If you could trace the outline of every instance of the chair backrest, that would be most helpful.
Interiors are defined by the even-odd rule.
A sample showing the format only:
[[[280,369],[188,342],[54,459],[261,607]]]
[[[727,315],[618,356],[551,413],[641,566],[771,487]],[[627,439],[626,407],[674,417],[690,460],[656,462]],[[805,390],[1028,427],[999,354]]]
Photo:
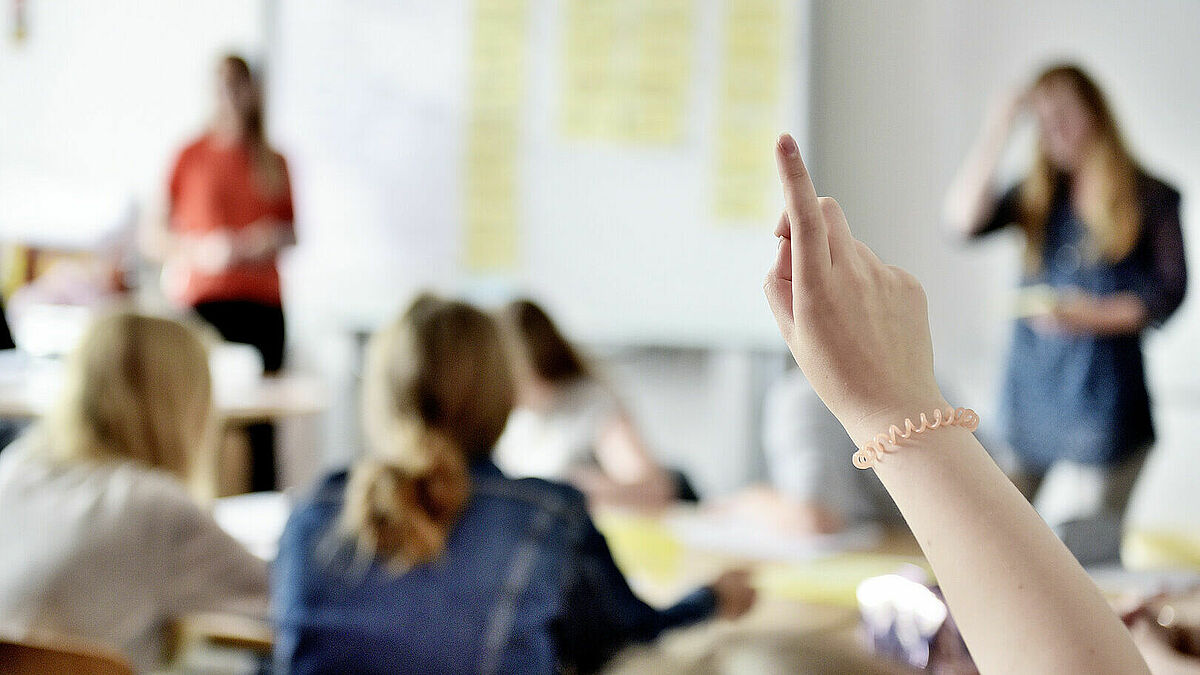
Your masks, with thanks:
[[[101,648],[66,643],[13,641],[0,639],[0,672],[12,675],[41,675],[49,673],[70,673],[82,675],[133,675],[133,670],[129,663],[121,656]]]

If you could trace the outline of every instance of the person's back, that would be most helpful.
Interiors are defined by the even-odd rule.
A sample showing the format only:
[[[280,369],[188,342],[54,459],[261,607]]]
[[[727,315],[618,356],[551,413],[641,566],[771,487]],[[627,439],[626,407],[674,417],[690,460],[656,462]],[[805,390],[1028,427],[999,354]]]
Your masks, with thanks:
[[[487,315],[468,305],[422,295],[401,318],[372,337],[364,375],[363,408],[370,453],[348,472],[333,475],[293,511],[280,543],[273,595],[277,631],[276,666],[281,672],[496,673],[551,673],[567,667],[580,672],[594,671],[627,642],[651,640],[664,630],[720,614],[736,618],[754,602],[744,573],[730,573],[666,610],[652,609],[633,594],[587,513],[583,495],[570,487],[532,478],[508,480],[490,458],[512,408],[514,386],[497,327]]]
[[[182,482],[211,419],[211,391],[206,353],[197,339],[178,323],[120,312],[94,322],[72,360],[62,398],[45,421],[0,455],[0,631],[10,638],[61,638],[94,642],[123,652],[139,670],[155,668],[161,656],[161,640],[168,623],[191,612],[233,607],[263,613],[267,591],[267,566],[242,548],[193,500]]]
[[[266,567],[223,535],[190,498],[181,484],[166,473],[125,461],[50,463],[32,444],[42,442],[35,433],[19,441],[0,456],[0,542],[5,542],[0,555],[0,631],[13,637],[66,636],[120,649],[139,668],[152,668],[159,660],[166,621],[190,611],[218,609],[240,597],[252,602],[266,593]]]
[[[376,560],[355,560],[356,552],[336,526],[343,507],[347,475],[339,472],[325,480],[312,499],[297,507],[284,534],[276,564],[277,584],[273,602],[278,613],[277,665],[288,672],[305,673],[346,671],[392,673],[555,672],[560,655],[556,640],[571,575],[578,574],[576,553],[590,524],[584,512],[582,496],[570,488],[535,479],[508,480],[488,461],[472,466],[472,495],[437,561],[398,574]],[[587,648],[594,651],[605,638],[597,634]]]

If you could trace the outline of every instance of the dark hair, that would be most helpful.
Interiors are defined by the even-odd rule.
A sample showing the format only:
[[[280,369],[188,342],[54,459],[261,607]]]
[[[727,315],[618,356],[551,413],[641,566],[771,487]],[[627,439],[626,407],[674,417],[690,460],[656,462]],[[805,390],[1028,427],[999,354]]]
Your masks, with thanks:
[[[541,378],[554,384],[592,376],[591,368],[562,334],[545,311],[530,299],[518,299],[508,304],[501,313],[502,319],[534,371]]]

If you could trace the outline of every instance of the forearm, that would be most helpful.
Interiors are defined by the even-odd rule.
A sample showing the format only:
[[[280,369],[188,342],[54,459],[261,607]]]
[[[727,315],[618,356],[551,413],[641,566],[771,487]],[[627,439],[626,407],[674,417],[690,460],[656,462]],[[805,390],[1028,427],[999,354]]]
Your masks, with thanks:
[[[961,235],[968,236],[975,233],[980,229],[996,207],[997,199],[993,183],[1009,134],[1010,120],[1002,119],[989,121],[968,154],[949,189],[943,207],[943,217],[948,226]]]
[[[571,473],[570,482],[587,496],[589,503],[594,505],[627,506],[650,509],[660,508],[670,503],[674,497],[674,486],[664,472],[656,472],[640,480],[630,483],[622,483],[613,479],[600,469],[592,468],[585,468]]]
[[[1056,310],[1056,318],[1074,332],[1106,337],[1137,334],[1145,328],[1149,321],[1149,312],[1145,301],[1135,293],[1125,292],[1112,295],[1064,301]]]
[[[712,586],[704,586],[693,591],[672,606],[659,612],[661,630],[669,630],[675,628],[687,626],[713,617],[717,612],[717,597]]]
[[[917,435],[875,466],[876,473],[900,509],[926,555],[952,608],[956,621],[981,672],[1057,673],[1061,672],[1124,673],[1147,672],[1128,633],[1084,571],[969,432],[956,426]],[[900,419],[885,424],[883,420],[866,421],[854,436],[860,446],[872,436]]]
[[[233,262],[238,263],[255,263],[273,259],[285,248],[295,244],[294,232],[290,223],[276,220],[263,220],[254,223],[239,231],[233,236]]]

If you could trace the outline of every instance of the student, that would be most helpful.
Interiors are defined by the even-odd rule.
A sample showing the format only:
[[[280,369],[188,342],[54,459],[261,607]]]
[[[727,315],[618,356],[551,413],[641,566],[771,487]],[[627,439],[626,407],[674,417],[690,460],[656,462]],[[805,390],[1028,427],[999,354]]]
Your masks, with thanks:
[[[509,337],[517,385],[517,406],[497,448],[497,463],[508,475],[570,481],[594,502],[648,508],[661,508],[677,498],[687,497],[691,489],[683,478],[664,469],[654,458],[629,415],[609,386],[601,381],[540,306],[528,300],[516,300],[501,311],[501,321]]]
[[[829,411],[800,371],[793,369],[770,385],[763,400],[762,437],[768,483],[751,487],[715,503],[714,510],[764,522],[786,535],[829,534],[860,523],[883,520],[899,521],[887,494],[873,477],[854,468],[845,458],[855,450],[840,423]]]
[[[161,656],[163,632],[169,622],[193,612],[233,608],[265,614],[267,589],[267,567],[228,536],[189,495],[182,482],[192,474],[195,456],[210,429],[212,410],[207,355],[198,340],[182,325],[164,320],[120,312],[95,321],[71,361],[65,391],[45,423],[34,427],[0,457],[0,633],[17,638],[60,637],[97,643],[122,651],[140,671],[155,668]]]
[[[1180,193],[1139,166],[1126,147],[1101,89],[1079,66],[1061,65],[1042,72],[1030,89],[1007,101],[991,118],[947,196],[946,216],[954,228],[975,237],[1015,224],[1023,232],[1026,244],[1023,286],[1047,289],[1048,300],[1031,306],[1027,316],[1015,322],[1003,399],[1007,439],[1022,464],[1015,478],[1034,499],[1039,512],[1071,542],[1075,531],[1086,533],[1076,555],[1084,553],[1082,543],[1107,540],[1107,551],[1090,551],[1088,557],[1116,559],[1120,523],[1133,487],[1154,438],[1141,344],[1147,328],[1161,326],[1181,304],[1187,282],[1180,218]],[[1025,107],[1036,113],[1039,137],[1032,168],[1019,184],[1000,195],[993,190],[994,177],[1015,120]]]
[[[665,630],[718,615],[733,619],[747,612],[755,599],[744,572],[729,572],[665,610],[652,609],[633,594],[588,515],[582,495],[570,487],[537,479],[507,479],[489,457],[513,407],[513,383],[499,330],[491,318],[467,304],[422,296],[397,320],[371,339],[364,378],[364,419],[370,454],[350,471],[333,474],[293,511],[280,542],[273,597],[277,628],[276,664],[283,672],[434,673],[554,673],[561,669],[593,672],[626,643],[652,640]]]
[[[966,428],[952,424],[924,432],[893,446],[872,468],[901,511],[931,565],[963,637],[981,673],[1149,673],[1127,631],[1088,576]],[[775,231],[780,238],[776,257],[764,283],[765,294],[789,349],[817,393],[860,449],[892,426],[949,408],[936,382],[925,295],[916,279],[901,269],[883,264],[868,247],[855,239],[837,202],[829,198],[818,199],[793,137],[784,134],[775,148],[787,206]],[[1048,422],[1034,417],[1022,421],[1033,428],[1045,428]]]
[[[233,54],[222,58],[218,71],[216,114],[209,130],[181,151],[169,179],[169,212],[166,238],[151,247],[164,260],[164,290],[179,305],[192,308],[228,341],[251,345],[260,352],[266,374],[274,374],[282,368],[285,342],[285,326],[277,261],[282,251],[295,243],[291,187],[285,159],[270,146],[265,133],[260,85],[244,59]],[[252,453],[250,487],[252,491],[272,490],[277,484],[273,426],[258,423],[247,428]]]

